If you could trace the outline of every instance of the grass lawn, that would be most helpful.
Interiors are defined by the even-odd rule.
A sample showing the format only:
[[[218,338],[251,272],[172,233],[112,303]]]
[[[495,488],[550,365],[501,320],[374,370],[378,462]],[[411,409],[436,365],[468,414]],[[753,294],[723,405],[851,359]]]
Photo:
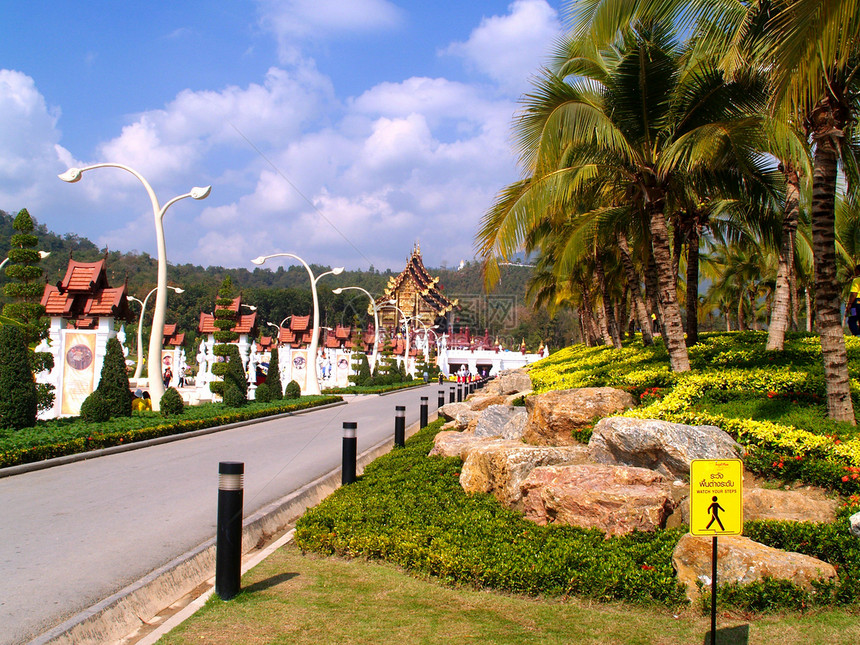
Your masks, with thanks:
[[[686,645],[702,643],[711,622],[697,609],[672,610],[615,603],[601,603],[573,598],[535,598],[443,586],[433,581],[413,577],[392,565],[359,559],[325,558],[303,554],[290,543],[242,577],[243,593],[226,603],[214,595],[201,610],[158,642],[168,645],[199,644],[216,645],[366,643],[487,643],[512,644],[539,643],[574,643],[586,645]],[[746,615],[719,613],[718,629],[748,625],[750,645],[806,645],[860,642],[860,615],[846,609],[770,614],[750,620]],[[727,643],[746,642],[735,638]]]

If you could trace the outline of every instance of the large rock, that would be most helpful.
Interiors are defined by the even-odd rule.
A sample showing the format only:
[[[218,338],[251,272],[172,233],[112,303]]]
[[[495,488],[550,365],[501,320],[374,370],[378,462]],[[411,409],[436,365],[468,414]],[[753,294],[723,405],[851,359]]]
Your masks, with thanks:
[[[480,445],[475,445],[470,448],[460,473],[460,484],[467,493],[491,493],[505,505],[511,507],[517,507],[521,499],[520,484],[536,467],[555,464],[581,463],[585,461],[587,451],[585,446],[566,447],[542,447],[526,445],[519,441],[507,440],[492,440]]]
[[[520,440],[523,435],[528,415],[525,408],[502,405],[491,405],[483,411],[478,419],[475,430],[475,437],[500,437],[506,439]]]
[[[531,379],[525,371],[521,369],[501,371],[497,377],[489,382],[483,389],[484,394],[501,395],[509,395],[529,391],[532,389]]]
[[[856,537],[860,538],[860,511],[850,516],[849,520],[850,524],[850,533]]]
[[[835,521],[835,513],[838,503],[834,500],[808,494],[804,491],[796,490],[789,491],[776,489],[745,488],[743,494],[743,517],[744,521],[757,520],[777,520],[784,521],[829,523]],[[689,499],[685,498],[676,509],[677,521],[669,526],[689,526]]]
[[[671,483],[660,474],[647,469],[588,464],[582,465],[538,467],[521,483],[522,505],[526,518],[542,525],[554,523],[601,529],[607,536],[627,534],[635,530],[651,531],[662,527],[674,508]]]
[[[551,391],[526,398],[526,408],[530,414],[523,440],[533,445],[573,445],[577,443],[573,435],[574,431],[592,425],[596,419],[621,412],[634,406],[635,401],[629,393],[613,388],[601,387]]]
[[[748,584],[766,577],[788,580],[808,590],[813,590],[812,580],[836,578],[836,571],[830,564],[812,557],[793,552],[788,552],[769,547],[742,536],[722,536],[718,538],[717,561],[717,574],[718,584],[733,582],[741,584]],[[685,585],[688,598],[693,602],[699,594],[696,582],[701,581],[708,589],[711,584],[712,563],[711,565],[712,538],[686,534],[679,542],[674,551],[672,559],[679,581]]]
[[[465,460],[471,450],[478,445],[486,445],[489,441],[484,438],[476,438],[474,432],[452,431],[441,431],[437,433],[434,439],[434,446],[428,455],[429,456],[458,457]]]
[[[449,421],[454,420],[459,413],[465,411],[471,411],[471,407],[468,403],[462,402],[457,403],[448,403],[438,408],[438,415]]]
[[[603,419],[596,424],[589,442],[589,455],[596,463],[626,465],[652,469],[671,477],[685,476],[689,474],[690,462],[695,459],[733,459],[742,456],[742,447],[724,431],[714,426],[692,426],[657,420],[616,417]]]
[[[470,394],[466,400],[472,411],[482,411],[493,405],[504,405],[507,401],[507,397],[499,395]]]

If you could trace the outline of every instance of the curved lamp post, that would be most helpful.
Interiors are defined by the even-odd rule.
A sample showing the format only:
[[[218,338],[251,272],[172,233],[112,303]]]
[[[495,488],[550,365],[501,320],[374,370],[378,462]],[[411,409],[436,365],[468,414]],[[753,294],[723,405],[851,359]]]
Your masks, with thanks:
[[[43,251],[39,251],[40,259],[44,259],[50,256],[51,252]],[[7,257],[1,262],[0,263],[0,269],[8,263],[10,259],[11,258]]]
[[[135,372],[132,378],[136,381],[140,378],[142,370],[143,359],[142,338],[143,322],[146,303],[151,295],[159,289],[155,286],[142,301],[130,295],[129,299],[138,302],[141,306],[137,336],[137,363]],[[183,293],[184,289],[167,285],[168,288],[179,294]],[[161,360],[159,355],[159,365]],[[163,337],[163,329],[162,334]]]
[[[83,172],[100,168],[117,168],[130,173],[142,183],[150,199],[153,211],[158,254],[158,267],[157,292],[151,335],[149,344],[148,369],[149,386],[153,411],[160,411],[160,400],[164,392],[161,367],[161,346],[167,302],[167,262],[163,223],[163,218],[168,208],[176,202],[188,197],[198,200],[206,198],[211,193],[211,186],[192,188],[190,192],[174,197],[161,207],[153,190],[144,177],[130,167],[115,163],[101,163],[82,168],[71,168],[59,175],[60,179],[69,183],[80,181]]]
[[[316,284],[323,277],[330,274],[337,275],[343,272],[344,267],[336,267],[315,277],[309,265],[297,255],[289,253],[276,253],[255,258],[251,262],[257,265],[262,265],[269,259],[277,257],[290,257],[300,262],[306,269],[310,278],[313,301],[313,326],[312,337],[308,352],[308,370],[312,376],[307,382],[306,394],[317,395],[321,394],[317,366],[317,358],[319,327],[319,308]]]
[[[375,327],[374,328],[374,347],[370,362],[371,374],[375,368],[378,355],[379,333],[379,326],[378,311],[374,297],[366,290],[360,287],[354,286],[350,286],[334,289],[333,288],[333,293],[339,295],[345,290],[351,289],[361,291],[367,295],[370,299],[373,310]]]

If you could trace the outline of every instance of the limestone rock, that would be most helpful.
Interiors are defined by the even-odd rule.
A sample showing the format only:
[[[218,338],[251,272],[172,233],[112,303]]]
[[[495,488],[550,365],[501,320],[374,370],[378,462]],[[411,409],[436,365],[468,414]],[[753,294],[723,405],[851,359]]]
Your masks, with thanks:
[[[502,405],[506,403],[506,397],[499,395],[472,394],[468,396],[466,401],[470,407],[471,410],[477,412],[482,411],[493,405]]]
[[[601,529],[607,536],[628,534],[634,530],[651,531],[663,526],[674,507],[670,481],[654,471],[640,468],[587,464],[583,465],[536,467],[521,485],[522,505],[526,518],[542,525],[554,523]]]
[[[454,421],[459,412],[472,410],[468,403],[461,402],[459,403],[447,403],[438,409],[438,415],[449,421]]]
[[[483,390],[484,394],[502,395],[504,396],[526,391],[530,391],[532,388],[531,380],[525,370],[520,369],[514,370],[503,370],[494,379],[487,383]]]
[[[529,414],[529,418],[523,440],[534,445],[573,445],[577,443],[572,434],[574,430],[583,428],[592,424],[596,418],[600,418],[626,410],[636,403],[629,393],[614,388],[600,387],[550,391],[526,398],[526,408]]]
[[[434,438],[434,446],[428,455],[429,456],[458,457],[465,460],[468,454],[475,446],[487,444],[487,439],[476,438],[473,432],[455,431],[439,431]]]
[[[833,566],[816,558],[793,552],[788,552],[769,547],[742,536],[720,536],[718,540],[717,572],[718,584],[733,582],[747,584],[768,577],[788,580],[808,590],[813,590],[811,582],[817,579],[835,579],[837,574]],[[712,538],[686,535],[681,538],[675,549],[672,559],[679,581],[685,585],[688,598],[693,601],[698,597],[697,579],[709,587],[711,583],[711,569]]]
[[[506,439],[521,440],[528,416],[525,408],[502,405],[490,405],[479,417],[475,430],[475,437],[492,437],[497,436]]]
[[[491,493],[505,505],[511,507],[517,507],[521,499],[520,484],[536,467],[555,464],[581,463],[586,460],[586,446],[564,447],[540,447],[526,445],[519,441],[507,440],[486,440],[483,444],[472,446],[461,470],[460,483],[467,493]]]
[[[850,522],[850,533],[856,537],[860,538],[860,511],[850,516],[849,520]]]
[[[816,499],[797,490],[788,491],[757,488],[744,490],[743,508],[744,520],[771,520],[804,521],[829,523],[834,521],[837,507],[837,501],[830,499]]]
[[[689,474],[690,462],[695,459],[733,459],[742,456],[742,448],[724,431],[714,426],[692,426],[657,420],[620,417],[604,418],[596,424],[589,442],[589,456],[597,463],[635,466],[655,470],[669,477],[685,476]]]

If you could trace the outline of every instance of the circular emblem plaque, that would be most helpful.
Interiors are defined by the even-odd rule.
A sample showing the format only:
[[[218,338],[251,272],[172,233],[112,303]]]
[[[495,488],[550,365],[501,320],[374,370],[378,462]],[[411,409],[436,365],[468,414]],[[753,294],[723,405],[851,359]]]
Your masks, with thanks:
[[[85,370],[93,363],[93,354],[87,345],[79,344],[70,348],[66,354],[66,362],[73,368],[77,370]]]

